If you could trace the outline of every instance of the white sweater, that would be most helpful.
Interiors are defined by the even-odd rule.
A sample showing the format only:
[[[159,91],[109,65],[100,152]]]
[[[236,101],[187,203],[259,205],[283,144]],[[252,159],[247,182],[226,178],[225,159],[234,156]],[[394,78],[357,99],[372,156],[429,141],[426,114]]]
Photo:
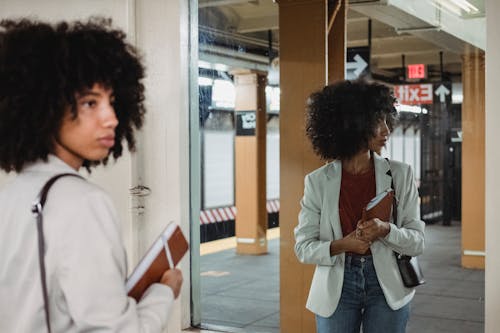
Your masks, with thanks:
[[[44,210],[44,228],[46,247],[45,257],[52,332],[160,332],[166,327],[169,312],[174,299],[172,289],[158,283],[150,287],[139,303],[126,295],[125,282],[127,272],[126,255],[121,237],[121,227],[111,200],[103,190],[89,182],[73,177],[64,177],[55,183],[50,191]],[[0,332],[46,332],[46,327],[38,258],[37,230],[34,216],[29,210],[44,183],[54,174],[76,172],[55,156],[49,156],[48,162],[37,162],[27,167],[15,178],[0,190]]]

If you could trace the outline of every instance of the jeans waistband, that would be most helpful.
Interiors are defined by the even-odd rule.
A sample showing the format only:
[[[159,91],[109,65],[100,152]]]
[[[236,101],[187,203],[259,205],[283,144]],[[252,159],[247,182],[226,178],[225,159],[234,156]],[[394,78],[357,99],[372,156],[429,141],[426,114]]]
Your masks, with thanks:
[[[363,255],[350,253],[346,253],[345,256],[345,260],[346,264],[355,263],[373,262],[373,258],[371,254],[369,255]]]

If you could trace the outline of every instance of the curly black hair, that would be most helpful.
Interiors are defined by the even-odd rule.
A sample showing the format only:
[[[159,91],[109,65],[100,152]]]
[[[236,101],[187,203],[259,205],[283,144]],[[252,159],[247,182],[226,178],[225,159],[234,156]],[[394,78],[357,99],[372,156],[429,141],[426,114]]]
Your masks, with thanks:
[[[351,158],[363,149],[368,148],[368,142],[375,135],[375,131],[379,121],[385,118],[390,129],[394,127],[397,116],[397,112],[394,106],[396,100],[390,88],[381,84],[368,82],[363,80],[353,81],[346,80],[329,85],[309,96],[307,108],[306,133],[312,144],[314,150],[323,160],[331,160],[338,159],[343,160]]]
[[[144,77],[144,68],[136,49],[125,40],[125,33],[111,27],[111,19],[92,18],[86,22],[61,23],[53,24],[24,19],[18,20],[5,20],[0,23],[0,169],[7,171],[20,171],[26,164],[40,159],[47,160],[48,154],[54,152],[54,140],[57,136],[64,116],[70,106],[73,117],[77,117],[75,94],[90,88],[97,83],[114,90],[115,100],[114,107],[119,123],[115,130],[115,144],[106,158],[101,161],[84,161],[83,165],[88,169],[92,165],[105,164],[111,155],[116,159],[121,156],[123,150],[122,141],[126,139],[129,150],[135,150],[134,130],[141,128],[145,112],[144,101],[144,87],[141,81]]]

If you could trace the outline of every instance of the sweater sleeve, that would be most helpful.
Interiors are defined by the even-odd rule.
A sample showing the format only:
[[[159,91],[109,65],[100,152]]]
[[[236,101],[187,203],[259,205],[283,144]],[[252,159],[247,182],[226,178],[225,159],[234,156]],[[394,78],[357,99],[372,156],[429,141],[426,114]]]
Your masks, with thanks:
[[[96,189],[76,200],[68,201],[59,208],[55,216],[63,226],[56,270],[56,277],[59,282],[69,314],[78,330],[84,332],[162,332],[167,325],[168,315],[174,299],[173,292],[168,286],[157,284],[151,286],[138,303],[127,296],[125,288],[126,270],[126,256],[121,237],[120,226],[111,200],[102,190]]]

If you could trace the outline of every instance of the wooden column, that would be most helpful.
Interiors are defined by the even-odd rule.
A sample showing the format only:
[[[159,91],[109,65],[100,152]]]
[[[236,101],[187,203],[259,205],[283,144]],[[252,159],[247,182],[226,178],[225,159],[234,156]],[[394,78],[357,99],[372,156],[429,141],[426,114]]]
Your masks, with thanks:
[[[266,236],[268,223],[266,205],[266,124],[267,120],[266,109],[265,88],[267,81],[267,73],[244,70],[233,72],[236,92],[235,101],[235,115],[236,127],[235,150],[235,198],[237,213],[235,222],[236,228],[236,237],[237,245],[236,250],[238,254],[262,254],[267,253],[267,240]]]
[[[485,62],[484,53],[476,49],[467,53],[463,57],[462,76],[463,88],[462,121],[463,140],[462,145],[462,266],[468,268],[479,268],[484,269],[485,265],[484,253],[485,249]]]
[[[293,230],[297,224],[297,218],[300,208],[300,200],[303,194],[304,185],[303,181],[306,174],[323,164],[314,154],[310,143],[305,134],[305,112],[306,100],[312,92],[322,88],[327,83],[328,77],[343,78],[344,51],[336,47],[333,55],[342,59],[328,59],[327,33],[328,25],[328,0],[279,0],[280,34],[280,84],[281,92],[280,115],[280,279],[280,314],[281,332],[292,333],[315,332],[314,315],[305,308],[314,266],[299,263],[294,253],[294,239]],[[338,33],[337,29],[345,29],[345,24],[340,27],[334,24],[332,32],[334,37]],[[328,71],[328,63],[341,64],[333,68],[334,72]],[[342,17],[342,11],[336,15]],[[341,35],[346,33],[342,30]]]
[[[345,78],[346,47],[347,40],[346,33],[346,22],[347,10],[346,1],[338,0],[333,2],[329,9],[328,42],[328,83],[330,84]]]

